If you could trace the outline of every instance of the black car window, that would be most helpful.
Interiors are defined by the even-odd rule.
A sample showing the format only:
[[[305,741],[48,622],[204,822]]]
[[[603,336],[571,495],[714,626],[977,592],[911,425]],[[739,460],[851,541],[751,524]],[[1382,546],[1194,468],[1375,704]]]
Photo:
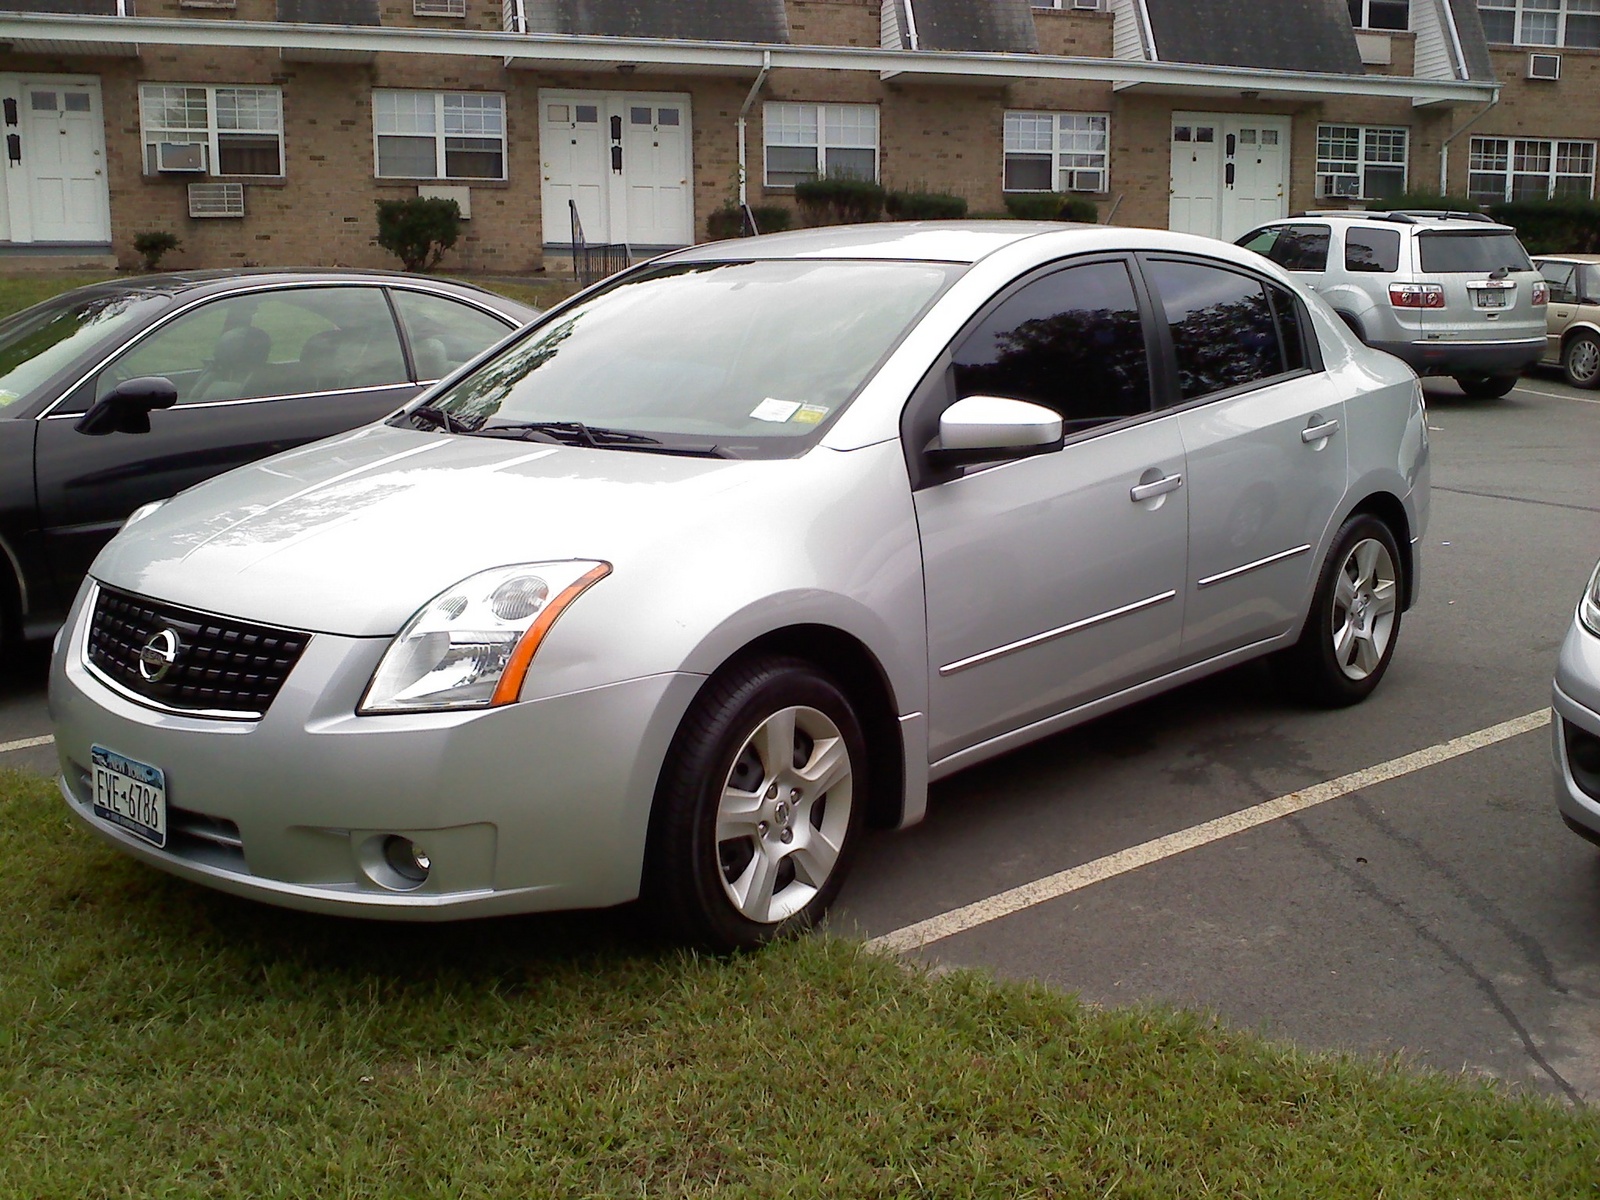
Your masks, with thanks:
[[[403,383],[408,379],[397,330],[380,288],[335,286],[246,293],[206,303],[166,324],[109,365],[96,381],[97,398],[125,379],[150,375],[166,376],[176,385],[179,405],[338,391]]]
[[[1283,366],[1286,373],[1310,368],[1307,344],[1309,333],[1302,318],[1303,309],[1290,290],[1270,283],[1267,287],[1276,321],[1283,354]]]
[[[1236,244],[1260,254],[1290,271],[1319,272],[1326,270],[1331,232],[1330,226],[1318,224],[1271,226],[1247,235]]]
[[[1283,374],[1287,368],[1274,316],[1264,285],[1252,277],[1220,267],[1190,261],[1149,260],[1146,273],[1165,309],[1176,357],[1180,403]]]
[[[1352,272],[1395,273],[1399,267],[1401,235],[1398,231],[1355,227],[1347,230],[1345,240],[1345,268]]]
[[[1472,232],[1422,232],[1417,238],[1420,270],[1430,273],[1490,272],[1503,268],[1513,271],[1527,271],[1532,269],[1531,263],[1514,233],[1502,231]]]
[[[391,292],[411,347],[418,379],[425,382],[440,379],[507,335],[512,329],[507,323],[467,304],[433,294],[397,289]]]
[[[1031,401],[1061,413],[1068,432],[1150,411],[1151,405],[1149,370],[1144,331],[1131,278],[1123,262],[1103,262],[1068,268],[1029,283],[994,309],[963,341],[952,359],[957,396],[990,395]]]
[[[127,336],[127,330],[149,320],[170,302],[166,297],[88,289],[34,305],[0,323],[0,413],[21,402],[36,398],[35,390],[101,344]]]

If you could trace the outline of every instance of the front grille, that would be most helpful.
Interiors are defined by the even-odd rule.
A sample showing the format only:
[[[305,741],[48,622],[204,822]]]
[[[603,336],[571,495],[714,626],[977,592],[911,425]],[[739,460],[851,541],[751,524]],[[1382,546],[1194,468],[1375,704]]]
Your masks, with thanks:
[[[266,712],[311,638],[309,634],[243,622],[142,598],[101,586],[98,591],[87,642],[87,662],[116,686],[158,706],[175,710],[250,718]],[[151,659],[141,671],[141,654],[152,648]]]

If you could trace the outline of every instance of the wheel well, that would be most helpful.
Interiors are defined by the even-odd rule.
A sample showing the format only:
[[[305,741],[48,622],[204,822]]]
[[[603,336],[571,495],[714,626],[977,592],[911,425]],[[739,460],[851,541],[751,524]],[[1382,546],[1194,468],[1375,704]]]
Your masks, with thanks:
[[[1356,335],[1365,345],[1366,340],[1364,330],[1360,319],[1354,315],[1342,309],[1336,309],[1336,314]]]
[[[734,665],[754,657],[781,654],[808,660],[843,689],[855,708],[869,747],[900,747],[900,753],[880,753],[869,756],[867,824],[874,828],[893,828],[900,822],[905,776],[903,745],[894,693],[877,658],[860,640],[831,626],[797,625],[769,632],[735,652],[710,676],[713,680]]]
[[[4,647],[14,639],[20,640],[23,619],[20,585],[4,552],[0,549],[0,647]]]
[[[1403,559],[1405,590],[1402,608],[1409,609],[1412,603],[1414,587],[1413,576],[1413,547],[1411,541],[1409,523],[1404,506],[1398,498],[1389,493],[1374,493],[1364,499],[1352,509],[1350,515],[1369,514],[1383,521],[1393,533]]]
[[[1574,326],[1569,328],[1562,334],[1561,347],[1563,352],[1569,343],[1578,336],[1585,335],[1596,341],[1600,341],[1600,333],[1588,326]]]

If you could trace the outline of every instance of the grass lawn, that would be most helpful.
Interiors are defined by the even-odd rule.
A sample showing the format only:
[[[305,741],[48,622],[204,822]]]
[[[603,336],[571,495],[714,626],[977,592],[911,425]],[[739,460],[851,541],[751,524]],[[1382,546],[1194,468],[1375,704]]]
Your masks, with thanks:
[[[838,939],[813,938],[728,962],[686,956],[635,937],[625,916],[606,914],[504,920],[441,928],[360,923],[281,912],[194,888],[125,859],[76,826],[46,779],[0,771],[0,1187],[3,1196],[1032,1197],[1572,1197],[1597,1194],[1600,1128],[1594,1115],[1384,1063],[1304,1055],[1189,1014],[1137,1009],[1101,1011],[1039,988],[997,984],[971,972],[932,977]]]

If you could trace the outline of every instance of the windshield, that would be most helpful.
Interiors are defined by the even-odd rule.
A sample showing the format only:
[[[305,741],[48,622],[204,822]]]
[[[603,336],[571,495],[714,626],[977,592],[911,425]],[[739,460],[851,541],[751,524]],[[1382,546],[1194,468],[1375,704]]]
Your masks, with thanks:
[[[1431,232],[1418,235],[1420,270],[1431,273],[1488,272],[1503,268],[1512,271],[1529,271],[1533,269],[1527,254],[1514,234],[1503,231],[1491,232]]]
[[[844,408],[907,329],[960,270],[944,263],[791,260],[672,264],[627,278],[550,319],[425,406],[443,413],[431,423],[458,432],[490,434],[526,427],[530,435],[614,448],[712,452],[731,457],[780,457],[800,452]]]
[[[40,303],[0,323],[0,413],[30,396],[33,391],[79,356],[166,299],[142,295],[119,292],[94,296],[70,295]]]

